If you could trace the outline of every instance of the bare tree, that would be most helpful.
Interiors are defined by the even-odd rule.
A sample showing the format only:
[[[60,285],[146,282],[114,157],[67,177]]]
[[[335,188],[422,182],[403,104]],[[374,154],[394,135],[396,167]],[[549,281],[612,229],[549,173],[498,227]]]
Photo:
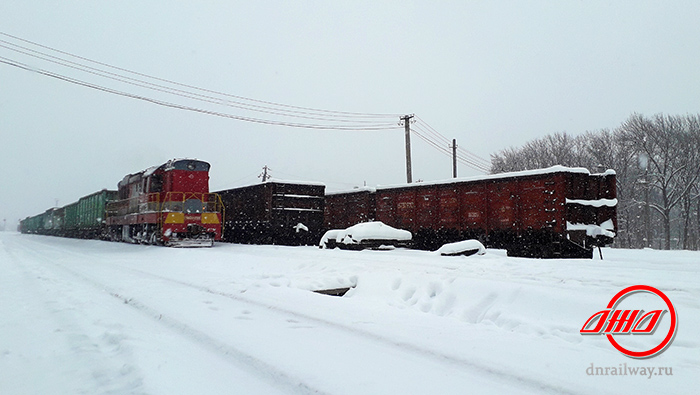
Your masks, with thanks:
[[[515,148],[511,147],[503,150],[496,154],[491,155],[492,164],[491,171],[493,173],[543,168],[559,165],[576,167],[581,166],[585,159],[584,141],[582,136],[572,137],[565,132],[557,133],[527,142],[522,148]]]
[[[581,149],[581,165],[591,170],[602,167],[616,170],[616,183],[618,203],[618,232],[617,243],[623,247],[640,247],[644,245],[640,243],[643,238],[640,232],[642,230],[639,219],[641,208],[635,200],[635,195],[639,186],[640,173],[636,153],[621,139],[619,130],[605,129],[593,132],[586,132],[580,140],[585,144]]]
[[[664,249],[671,249],[671,212],[684,198],[690,192],[697,181],[699,174],[697,169],[692,169],[693,164],[697,162],[697,146],[686,127],[686,118],[679,116],[666,116],[659,114],[650,119],[638,114],[633,114],[622,126],[621,130],[623,138],[638,154],[642,155],[648,160],[646,171],[648,186],[658,192],[660,199],[655,202],[646,197],[645,204],[661,216],[664,233]]]

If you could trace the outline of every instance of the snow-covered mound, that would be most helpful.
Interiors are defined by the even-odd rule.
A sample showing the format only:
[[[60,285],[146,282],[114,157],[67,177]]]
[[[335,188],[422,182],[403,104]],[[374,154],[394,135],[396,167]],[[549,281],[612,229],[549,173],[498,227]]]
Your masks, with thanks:
[[[396,246],[405,244],[412,239],[412,235],[409,231],[397,229],[378,221],[357,224],[342,230],[330,230],[325,233],[319,244],[319,248],[332,248],[336,247],[352,249],[360,249],[368,247],[378,247],[382,245],[391,245]]]
[[[445,244],[438,249],[435,253],[445,256],[450,256],[463,255],[467,256],[476,254],[481,255],[485,254],[486,249],[482,243],[477,240],[466,240],[458,242]]]

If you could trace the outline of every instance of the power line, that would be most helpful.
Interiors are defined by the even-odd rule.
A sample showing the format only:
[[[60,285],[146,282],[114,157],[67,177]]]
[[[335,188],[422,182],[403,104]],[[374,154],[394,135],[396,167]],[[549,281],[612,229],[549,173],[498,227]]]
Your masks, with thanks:
[[[191,106],[117,89],[26,64],[0,55],[0,62],[12,66],[70,83],[100,91],[172,108],[243,121],[264,124],[300,128],[326,130],[371,131],[399,129],[397,125],[389,120],[400,116],[392,114],[351,112],[309,108],[253,99],[176,82],[104,63],[44,45],[5,33],[0,32],[2,36],[64,56],[58,56],[6,40],[0,39],[0,47],[22,55],[91,75],[129,85],[192,100],[266,114],[276,117],[329,122],[324,124],[261,118],[246,116]],[[447,149],[451,141],[421,119],[416,117],[415,134],[442,153],[452,156]],[[490,162],[459,146],[456,158],[463,164],[478,171],[489,172]],[[85,62],[101,67],[95,67],[80,62]]]
[[[149,82],[133,78],[102,70],[60,58],[11,43],[4,40],[0,40],[0,48],[4,48],[19,53],[66,67],[131,85],[205,102],[274,115],[333,122],[360,123],[377,123],[379,120],[361,119],[343,119],[336,115],[320,115],[306,112],[276,109],[225,100],[208,95],[204,95]],[[13,48],[1,43],[8,44],[19,48]]]
[[[452,153],[449,148],[451,143],[446,145],[444,141],[438,141],[422,124],[418,124],[413,127],[414,134],[429,144],[440,152],[447,156],[452,157]],[[490,164],[486,164],[482,162],[478,162],[471,158],[461,154],[457,154],[457,159],[460,163],[480,172],[488,173],[490,170]]]
[[[352,118],[356,117],[365,118],[390,118],[394,119],[400,115],[396,114],[376,113],[346,112],[348,111],[336,111],[289,105],[267,101],[254,99],[198,87],[169,80],[115,66],[70,53],[2,32],[0,32],[1,35],[29,44],[58,53],[115,70],[182,87],[208,93],[255,103],[263,104],[266,106],[257,106],[250,104],[241,104],[253,107],[268,108],[281,107],[276,110],[285,112],[306,114],[308,112],[320,113],[332,117],[341,117]],[[2,41],[11,45],[27,49],[28,48],[3,40]],[[82,67],[100,70],[88,66]],[[62,59],[60,59],[66,62],[75,63]],[[130,77],[121,76],[125,78],[130,79]],[[52,55],[43,54],[52,57]],[[40,53],[39,51],[31,50]]]
[[[307,124],[277,121],[247,117],[214,111],[168,102],[161,100],[117,90],[77,79],[31,66],[0,56],[0,62],[12,66],[71,83],[109,93],[144,101],[163,106],[177,109],[190,111],[227,118],[250,122],[272,125],[311,129],[330,130],[365,131],[370,131],[394,129],[399,129],[395,124],[375,125],[365,125],[360,127],[344,125],[329,125]]]
[[[462,154],[463,157],[469,158],[473,161],[478,163],[484,166],[490,166],[490,161],[487,160],[467,150],[460,146],[458,149]],[[420,121],[422,125],[423,125],[429,130],[431,134],[435,136],[445,144],[450,144],[450,140],[438,132],[431,126],[421,119]]]
[[[433,135],[437,140],[442,141],[443,144],[451,144],[451,140],[446,137],[440,133],[434,128],[422,119],[417,117],[419,123],[427,129],[427,133]],[[471,160],[480,164],[484,166],[490,167],[490,161],[479,156],[471,152],[460,146],[459,145],[458,149],[462,154],[462,156],[470,158]]]
[[[447,149],[443,146],[437,143],[433,140],[418,132],[415,132],[416,136],[417,136],[435,148],[440,152],[446,156],[452,157],[452,153]],[[470,160],[459,155],[455,158],[461,163],[475,170],[485,173],[489,173],[489,168],[476,164],[470,161]]]

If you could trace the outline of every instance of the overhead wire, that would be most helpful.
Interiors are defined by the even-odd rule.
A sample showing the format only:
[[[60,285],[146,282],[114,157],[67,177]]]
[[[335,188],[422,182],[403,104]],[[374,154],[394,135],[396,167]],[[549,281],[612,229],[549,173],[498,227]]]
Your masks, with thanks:
[[[69,61],[44,54],[38,55],[14,48],[10,48],[2,44],[5,40],[0,40],[0,48],[5,48],[13,51],[57,64],[91,74],[132,85],[191,99],[216,104],[280,116],[289,116],[289,115],[270,110],[265,110],[248,108],[246,105],[237,105],[230,102],[227,102],[212,96],[203,95],[148,82],[124,76],[82,65]],[[298,118],[332,122],[366,124],[369,126],[385,126],[388,128],[393,128],[393,123],[389,122],[382,124],[377,123],[377,121],[357,119],[357,120],[344,119],[324,118],[312,116],[299,115],[295,115],[294,118]],[[30,49],[27,50],[34,52]]]
[[[48,53],[6,40],[0,38],[0,47],[10,51],[81,72],[136,87],[207,103],[270,115],[281,119],[268,119],[234,114],[186,105],[143,95],[114,88],[27,64],[7,57],[0,56],[0,62],[12,66],[53,78],[104,92],[144,101],[163,106],[243,121],[272,125],[311,129],[361,131],[372,131],[398,129],[401,125],[387,120],[403,117],[396,114],[337,111],[290,105],[254,99],[203,88],[149,75],[90,59],[2,32],[1,36],[53,52]],[[452,142],[423,120],[416,116],[414,121],[413,130],[416,135],[443,154],[453,156],[448,148]],[[459,162],[469,167],[482,172],[489,172],[491,162],[463,148],[458,145],[456,158]],[[281,120],[287,118],[329,122],[324,124]],[[94,67],[81,62],[103,67]],[[63,58],[66,56],[80,61]],[[51,53],[63,55],[64,57],[57,56]]]
[[[263,124],[311,129],[330,130],[342,130],[355,131],[360,130],[369,131],[393,129],[397,129],[397,125],[392,127],[379,125],[358,127],[354,126],[305,124],[299,123],[277,121],[248,117],[241,116],[188,106],[152,98],[110,88],[63,75],[31,66],[0,56],[0,62],[5,64],[36,73],[82,86],[109,93],[140,100],[167,107],[195,112],[227,118]]]
[[[414,124],[411,130],[414,134],[445,155],[452,157],[452,151],[448,148],[450,147],[446,139],[439,139],[435,138],[433,133],[431,133],[423,124]],[[490,172],[490,164],[484,164],[486,163],[476,161],[470,157],[465,156],[459,153],[456,157],[457,161],[475,170],[486,173]]]
[[[472,161],[477,163],[483,166],[490,167],[490,161],[486,160],[475,154],[469,151],[458,145],[456,150],[461,153],[461,156]],[[419,122],[434,136],[445,144],[450,146],[453,142],[441,134],[426,122],[419,118]]]
[[[109,72],[46,54],[27,48],[16,45],[0,39],[0,48],[4,48],[19,53],[66,67],[131,85],[171,94],[195,100],[247,110],[281,116],[291,116],[298,118],[335,122],[376,123],[379,121],[367,119],[355,119],[323,118],[319,116],[299,115],[293,115],[270,109],[264,109],[264,107],[251,105],[223,100],[209,95],[204,95],[149,82]],[[314,115],[313,113],[309,113],[294,111],[299,114],[307,114]],[[3,43],[21,48],[21,49],[9,47]]]
[[[458,145],[457,150],[461,152],[463,156],[471,159],[472,161],[477,162],[485,166],[490,166],[490,161],[479,156],[467,150]],[[434,128],[422,119],[417,116],[417,121],[419,122],[427,128],[433,136],[447,144],[453,143],[446,137],[440,133]]]
[[[278,116],[308,119],[320,121],[343,123],[352,123],[359,126],[347,128],[343,126],[339,127],[326,125],[328,129],[361,130],[380,130],[396,128],[392,122],[381,123],[377,120],[359,119],[323,118],[319,116],[311,116],[288,114],[281,113],[273,109],[269,110],[264,110],[252,108],[248,105],[239,106],[228,101],[223,101],[217,98],[148,82],[94,68],[39,52],[26,47],[12,48],[2,44],[6,40],[0,40],[0,47],[66,67],[76,69],[80,71],[132,85],[191,99],[266,113]],[[232,117],[242,120],[255,119],[251,117],[236,116]],[[285,122],[266,120],[268,124],[285,124]],[[79,79],[66,76],[68,83]],[[314,125],[314,129],[323,129],[322,125]],[[296,123],[300,127],[306,127],[307,124]],[[29,67],[28,70],[33,71],[37,67]],[[164,102],[156,99],[152,102]],[[51,72],[56,75],[60,73]]]
[[[115,70],[139,76],[185,88],[236,99],[261,104],[260,106],[251,104],[238,103],[245,106],[273,109],[283,112],[296,113],[300,114],[317,113],[332,117],[361,118],[397,118],[400,114],[374,113],[353,112],[343,111],[337,111],[290,105],[261,100],[254,99],[199,87],[157,77],[108,64],[70,53],[15,36],[0,31],[0,35],[7,37],[70,57]],[[18,44],[10,43],[11,45],[21,47]],[[92,67],[82,65],[87,68]],[[125,78],[131,77],[121,76]],[[43,54],[48,56],[52,55]],[[67,62],[71,61],[63,60]]]
[[[422,139],[435,148],[440,152],[446,156],[452,157],[452,153],[446,148],[423,134],[416,132],[415,134]],[[472,162],[468,159],[458,155],[457,154],[456,158],[458,162],[471,168],[478,171],[486,173],[488,172],[488,169]]]

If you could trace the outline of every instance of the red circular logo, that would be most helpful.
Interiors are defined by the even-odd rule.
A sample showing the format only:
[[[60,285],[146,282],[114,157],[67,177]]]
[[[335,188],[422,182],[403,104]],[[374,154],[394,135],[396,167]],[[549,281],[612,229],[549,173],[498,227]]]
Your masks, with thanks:
[[[653,287],[645,285],[634,285],[626,288],[616,294],[609,302],[606,309],[598,312],[589,318],[580,331],[581,335],[594,335],[605,334],[610,343],[619,351],[628,357],[641,359],[652,357],[661,353],[670,345],[675,336],[677,328],[677,313],[669,298],[661,291]],[[645,351],[632,351],[622,346],[615,340],[614,335],[648,335],[653,334],[662,317],[666,312],[670,313],[670,326],[667,334],[659,344]],[[644,310],[615,310],[621,301],[634,293],[648,293],[658,296],[667,305],[667,310],[654,310],[644,314]]]
[[[616,349],[624,354],[633,358],[649,358],[661,353],[670,345],[675,336],[677,325],[677,314],[669,298],[661,291],[653,287],[645,285],[635,285],[624,289],[614,296],[609,303],[607,307],[613,310],[617,304],[629,295],[640,292],[645,292],[657,295],[665,302],[670,313],[671,324],[668,333],[661,343],[655,347],[645,351],[632,351],[623,347],[614,339],[612,334],[605,334],[610,342]]]

